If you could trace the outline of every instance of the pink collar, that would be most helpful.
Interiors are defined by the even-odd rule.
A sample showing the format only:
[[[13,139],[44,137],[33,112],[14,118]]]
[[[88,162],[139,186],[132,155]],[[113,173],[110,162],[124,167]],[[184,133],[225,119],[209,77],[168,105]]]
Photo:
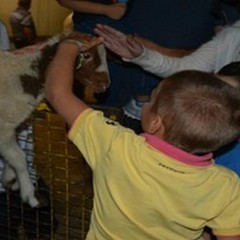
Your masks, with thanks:
[[[191,154],[180,149],[150,134],[145,133],[140,135],[145,138],[145,139],[147,143],[156,149],[173,158],[179,161],[189,165],[198,166],[208,166],[212,164],[212,160],[213,154],[209,153],[205,155],[199,156]]]

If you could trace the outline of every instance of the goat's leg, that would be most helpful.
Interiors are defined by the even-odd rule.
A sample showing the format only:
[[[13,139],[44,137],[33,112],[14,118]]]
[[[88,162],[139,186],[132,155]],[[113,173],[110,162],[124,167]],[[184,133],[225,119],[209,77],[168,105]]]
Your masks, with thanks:
[[[12,168],[13,168],[16,174],[18,182],[20,186],[21,197],[24,202],[28,202],[31,207],[36,207],[40,204],[39,203],[34,194],[34,187],[30,178],[30,177],[27,166],[26,157],[24,152],[19,146],[16,141],[14,134],[8,138],[4,138],[4,142],[5,143],[1,142],[0,147],[2,154],[7,162],[10,166]]]
[[[19,184],[16,177],[16,174],[13,168],[9,165],[7,161],[5,161],[4,166],[4,168],[2,176],[2,183],[5,188],[9,188],[14,191],[19,189]]]

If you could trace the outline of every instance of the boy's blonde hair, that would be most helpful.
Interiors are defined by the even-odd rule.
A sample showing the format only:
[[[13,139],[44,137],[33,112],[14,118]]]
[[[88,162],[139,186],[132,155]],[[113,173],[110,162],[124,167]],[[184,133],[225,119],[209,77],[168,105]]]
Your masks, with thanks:
[[[211,74],[198,71],[182,71],[164,80],[160,84],[156,101],[152,109],[161,116],[165,129],[164,140],[184,150],[194,154],[202,154],[213,151],[233,141],[239,137],[240,133],[240,102],[238,97],[236,97],[235,89]]]

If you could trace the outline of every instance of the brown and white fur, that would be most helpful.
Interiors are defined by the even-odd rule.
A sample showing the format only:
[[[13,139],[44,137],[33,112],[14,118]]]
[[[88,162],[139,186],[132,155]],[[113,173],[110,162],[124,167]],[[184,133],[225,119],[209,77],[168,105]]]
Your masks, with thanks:
[[[34,193],[34,187],[32,183],[27,169],[26,156],[19,146],[16,141],[16,128],[28,118],[44,97],[44,77],[46,68],[54,55],[56,51],[58,43],[62,40],[62,36],[60,35],[49,39],[40,46],[33,50],[27,51],[24,49],[11,52],[3,51],[0,52],[0,126],[1,130],[0,139],[0,154],[5,158],[2,180],[4,186],[14,190],[20,189],[21,197],[23,201],[28,203],[31,207],[37,207],[39,202]],[[82,66],[76,72],[76,77],[83,85],[87,85],[93,88],[93,91],[99,92],[103,91],[109,86],[109,82],[105,50],[103,45],[98,45],[83,54]],[[75,34],[73,38],[80,42],[83,36]]]

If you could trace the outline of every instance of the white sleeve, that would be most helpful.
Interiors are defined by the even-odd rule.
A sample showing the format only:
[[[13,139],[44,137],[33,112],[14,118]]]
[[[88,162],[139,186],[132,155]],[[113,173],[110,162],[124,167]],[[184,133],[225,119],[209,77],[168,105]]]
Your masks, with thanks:
[[[175,57],[170,57],[159,53],[159,52],[145,48],[143,54],[140,56],[131,60],[130,62],[134,63],[141,66],[145,70],[159,76],[163,77],[167,77],[176,72],[189,69],[194,70],[199,70],[209,72],[215,72],[215,67],[217,59],[218,43],[218,39],[216,36],[215,38],[201,46],[200,48],[189,55],[185,56],[181,58]]]

